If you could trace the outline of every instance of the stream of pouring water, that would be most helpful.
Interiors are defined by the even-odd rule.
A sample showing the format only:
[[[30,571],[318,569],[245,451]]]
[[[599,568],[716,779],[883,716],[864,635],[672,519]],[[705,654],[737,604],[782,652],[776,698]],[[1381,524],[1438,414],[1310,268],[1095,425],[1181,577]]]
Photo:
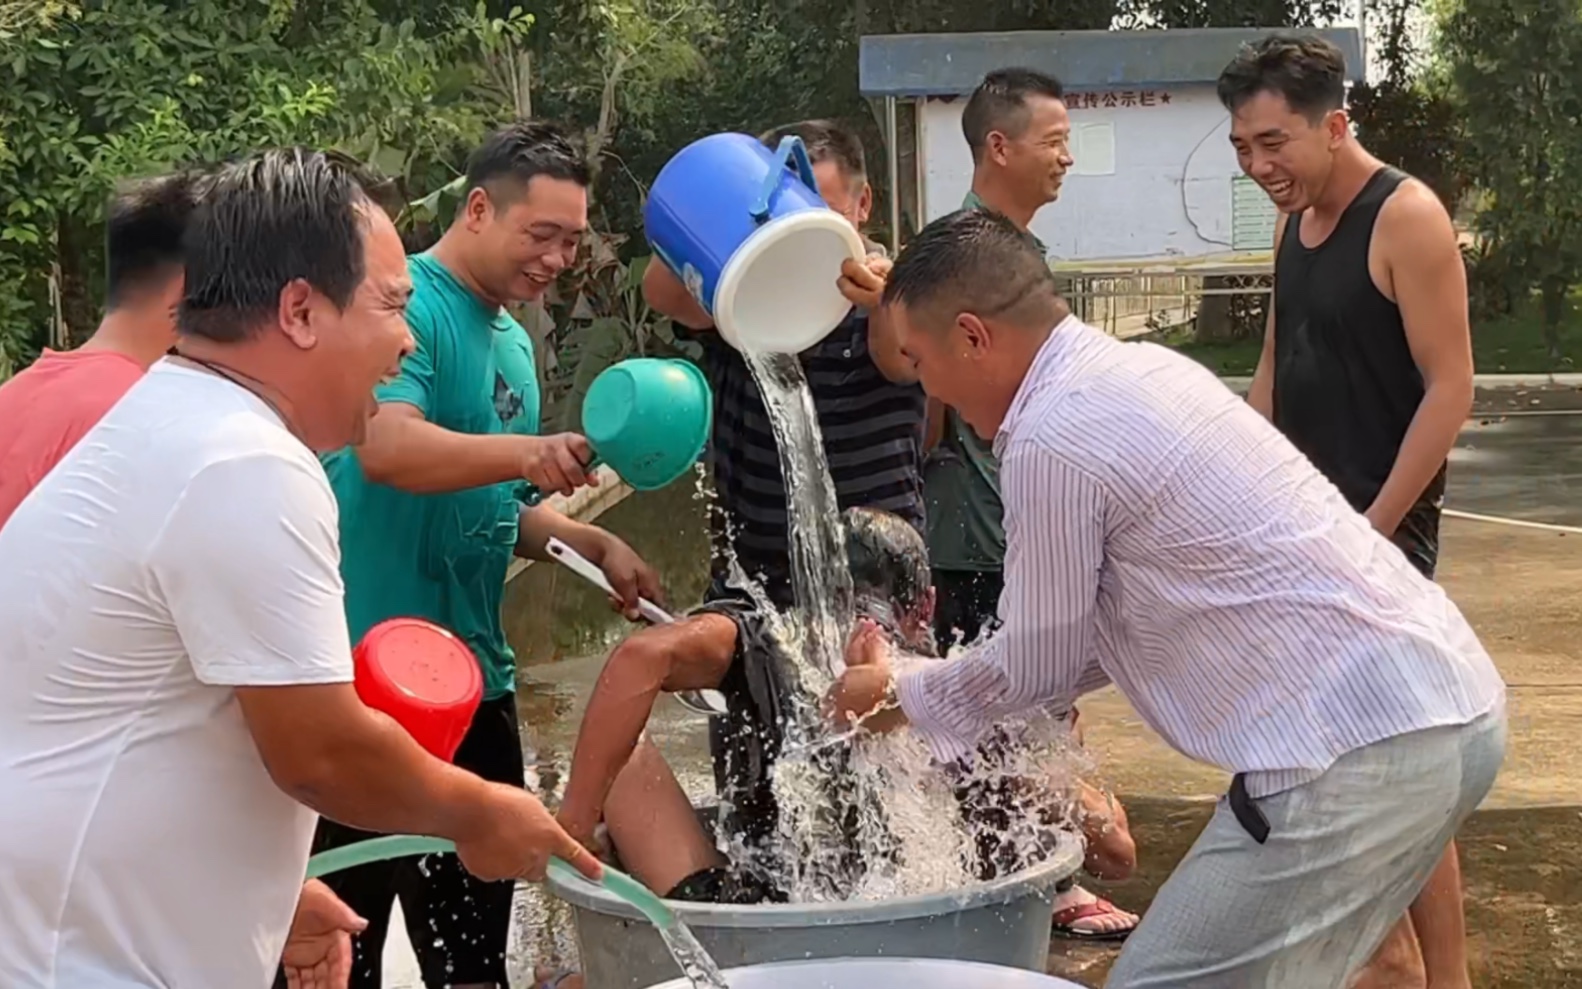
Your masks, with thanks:
[[[837,497],[827,463],[815,408],[798,355],[749,353],[744,355],[758,385],[776,438],[787,493],[790,557],[795,605],[801,621],[802,648],[820,673],[831,682],[844,668],[845,637],[853,622],[854,597]]]
[[[673,926],[658,925],[656,929],[673,957],[695,989],[730,989],[730,985],[717,965],[685,924],[677,918]]]
[[[956,818],[948,790],[931,771],[925,748],[908,734],[888,739],[842,736],[826,722],[817,704],[844,667],[844,645],[855,618],[855,595],[847,557],[844,527],[810,391],[797,355],[744,353],[757,384],[776,438],[787,495],[789,543],[794,610],[776,615],[775,630],[795,668],[785,672],[794,685],[781,754],[775,763],[772,782],[779,814],[779,847],[771,857],[775,881],[795,903],[904,895],[916,881],[940,889],[963,882],[964,835],[944,823]]]

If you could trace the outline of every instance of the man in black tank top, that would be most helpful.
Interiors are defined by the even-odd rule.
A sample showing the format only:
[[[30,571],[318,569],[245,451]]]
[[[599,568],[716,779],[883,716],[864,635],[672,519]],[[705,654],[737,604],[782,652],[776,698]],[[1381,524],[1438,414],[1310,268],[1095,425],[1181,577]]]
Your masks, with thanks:
[[[1219,78],[1218,95],[1232,115],[1231,138],[1243,170],[1265,190],[1282,215],[1276,225],[1274,303],[1248,401],[1281,429],[1369,520],[1427,578],[1435,571],[1447,456],[1472,405],[1473,379],[1465,271],[1450,216],[1428,187],[1372,157],[1352,136],[1345,108],[1345,57],[1332,43],[1312,37],[1274,36],[1243,49]],[[1469,987],[1459,864],[1453,844],[1420,895],[1356,986]]]

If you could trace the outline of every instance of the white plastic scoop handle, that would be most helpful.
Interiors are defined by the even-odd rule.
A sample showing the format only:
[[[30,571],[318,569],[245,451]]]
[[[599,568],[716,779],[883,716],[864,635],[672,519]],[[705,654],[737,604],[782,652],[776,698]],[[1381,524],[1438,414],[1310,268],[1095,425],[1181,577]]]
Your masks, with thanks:
[[[600,569],[559,539],[552,537],[546,543],[547,552],[566,567],[612,596],[616,596],[614,589]],[[678,692],[675,696],[685,706],[699,713],[710,715],[724,715],[727,711],[725,698],[717,690]],[[638,609],[644,619],[655,624],[671,624],[675,619],[669,613],[645,598],[639,598]]]

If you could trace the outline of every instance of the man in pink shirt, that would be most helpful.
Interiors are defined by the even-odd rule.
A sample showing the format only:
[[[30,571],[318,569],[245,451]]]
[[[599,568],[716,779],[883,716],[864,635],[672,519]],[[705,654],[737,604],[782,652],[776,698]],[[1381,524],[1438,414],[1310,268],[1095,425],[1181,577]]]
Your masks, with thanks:
[[[37,361],[0,387],[0,526],[5,522],[30,491],[175,341],[174,312],[184,287],[182,237],[193,204],[196,175],[183,173],[140,182],[123,190],[111,203],[107,224],[107,312],[91,339],[77,350],[66,352],[45,351]]]

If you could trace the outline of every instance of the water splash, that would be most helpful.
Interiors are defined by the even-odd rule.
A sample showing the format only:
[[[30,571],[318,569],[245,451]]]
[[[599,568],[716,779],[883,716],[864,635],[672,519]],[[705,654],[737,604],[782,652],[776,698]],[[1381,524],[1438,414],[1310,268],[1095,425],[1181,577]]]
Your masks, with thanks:
[[[695,989],[731,989],[718,966],[685,924],[677,917],[672,925],[658,925],[656,929],[673,957]]]

